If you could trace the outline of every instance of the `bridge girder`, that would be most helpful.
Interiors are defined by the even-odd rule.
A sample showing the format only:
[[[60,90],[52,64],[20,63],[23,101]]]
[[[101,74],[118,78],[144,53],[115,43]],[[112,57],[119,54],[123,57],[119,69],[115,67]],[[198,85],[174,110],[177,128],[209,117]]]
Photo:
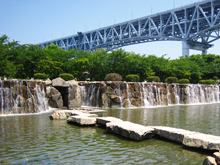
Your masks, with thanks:
[[[69,49],[80,48],[84,50],[93,50],[97,48],[113,49],[129,45],[143,43],[147,42],[162,41],[182,41],[185,46],[183,49],[195,49],[202,50],[204,53],[211,45],[210,43],[220,38],[220,0],[206,0],[204,1],[179,8],[148,16],[113,25],[84,33],[80,32],[76,35],[66,37],[46,42],[40,43],[40,45],[42,48],[51,44],[54,44],[65,50]],[[183,55],[185,55],[184,53],[189,51],[183,51]]]

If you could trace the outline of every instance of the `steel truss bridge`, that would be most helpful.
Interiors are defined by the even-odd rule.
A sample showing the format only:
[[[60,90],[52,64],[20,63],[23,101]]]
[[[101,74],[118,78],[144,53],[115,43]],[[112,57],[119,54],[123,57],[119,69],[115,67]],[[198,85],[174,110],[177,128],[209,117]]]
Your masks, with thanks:
[[[182,41],[182,55],[189,55],[189,49],[201,50],[203,53],[207,53],[208,48],[213,47],[212,42],[220,38],[220,0],[205,0],[200,2],[192,4],[186,6],[140,18],[131,20],[126,22],[116,24],[91,31],[85,32],[78,32],[78,34],[49,41],[45,42],[39,44],[42,48],[49,45],[54,44],[65,50],[70,49],[80,48],[83,50],[94,50],[97,48],[114,49],[125,46],[134,44],[138,44],[147,42],[162,41]]]

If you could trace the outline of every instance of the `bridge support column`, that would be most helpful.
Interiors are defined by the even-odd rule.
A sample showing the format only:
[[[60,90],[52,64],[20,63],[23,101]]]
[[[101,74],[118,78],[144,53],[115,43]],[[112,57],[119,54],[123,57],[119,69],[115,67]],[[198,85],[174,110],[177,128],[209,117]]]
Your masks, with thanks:
[[[186,41],[182,41],[182,56],[189,55],[189,51],[190,47],[189,45]]]
[[[202,49],[202,54],[208,54],[208,49],[204,49],[203,51]]]

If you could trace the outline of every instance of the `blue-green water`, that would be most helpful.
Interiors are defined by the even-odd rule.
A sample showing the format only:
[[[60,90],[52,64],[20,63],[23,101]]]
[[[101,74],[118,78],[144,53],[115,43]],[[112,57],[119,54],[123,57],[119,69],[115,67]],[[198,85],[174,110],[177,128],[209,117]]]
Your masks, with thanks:
[[[164,165],[195,164],[202,164],[203,160],[212,153],[183,147],[182,145],[159,139],[151,139],[138,142],[131,141],[115,135],[106,133],[105,129],[97,127],[82,127],[70,124],[63,120],[49,120],[48,116],[52,113],[50,112],[37,115],[8,116],[0,117],[0,164],[76,164],[160,164]],[[220,136],[220,104],[210,104],[208,105],[174,106],[148,109],[108,109],[108,113],[103,116],[113,116],[136,123],[144,125],[161,125],[187,129]]]

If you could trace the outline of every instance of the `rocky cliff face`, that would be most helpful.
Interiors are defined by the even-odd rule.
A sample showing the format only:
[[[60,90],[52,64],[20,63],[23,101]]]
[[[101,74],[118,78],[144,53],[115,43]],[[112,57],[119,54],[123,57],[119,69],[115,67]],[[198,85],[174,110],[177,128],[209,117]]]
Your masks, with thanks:
[[[52,80],[51,84],[48,84],[47,91],[48,103],[50,107],[57,108],[69,108],[69,109],[81,107],[81,98],[80,89],[77,81],[71,80],[73,81],[65,81],[61,78],[57,78],[53,80]]]

